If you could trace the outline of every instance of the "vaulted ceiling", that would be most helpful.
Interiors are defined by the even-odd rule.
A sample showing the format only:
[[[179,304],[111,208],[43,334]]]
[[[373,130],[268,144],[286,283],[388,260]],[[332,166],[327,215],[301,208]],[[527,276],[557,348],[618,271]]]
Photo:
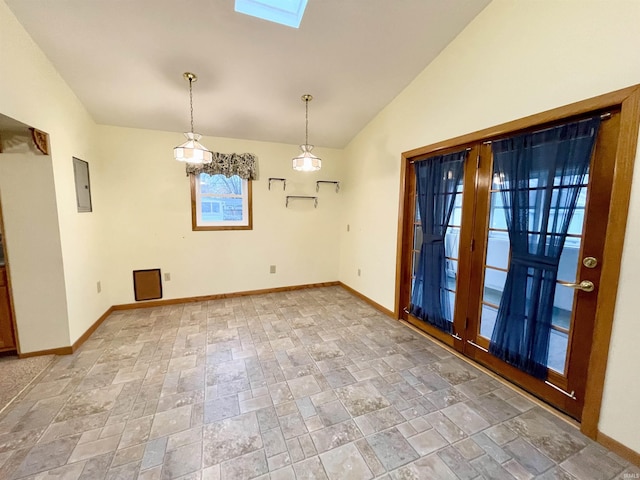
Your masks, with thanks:
[[[309,105],[309,141],[317,146],[343,148],[371,119],[422,71],[491,0],[309,0],[299,30],[236,13],[232,0],[4,0],[98,124],[180,132],[189,130],[188,84],[181,75],[188,70],[200,76],[194,87],[195,131],[206,135],[298,144],[304,141],[304,104],[300,96],[309,92],[315,98]]]

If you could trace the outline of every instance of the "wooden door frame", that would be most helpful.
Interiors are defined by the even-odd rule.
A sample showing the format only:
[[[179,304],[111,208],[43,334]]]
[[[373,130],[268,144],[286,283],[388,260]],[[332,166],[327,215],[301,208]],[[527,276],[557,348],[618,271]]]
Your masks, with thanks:
[[[541,124],[556,122],[565,118],[614,107],[620,108],[620,127],[611,194],[611,201],[607,223],[600,283],[608,287],[598,291],[592,351],[589,359],[588,376],[580,431],[594,440],[598,437],[598,429],[617,293],[632,182],[640,125],[640,84],[630,87],[550,110],[405,152],[401,154],[400,191],[396,264],[396,283],[394,315],[397,319],[401,318],[403,263],[407,243],[403,236],[404,226],[407,219],[405,211],[409,189],[407,178],[409,162],[416,157],[437,153],[443,150],[483,141]]]
[[[16,319],[15,307],[14,307],[12,283],[11,279],[10,264],[7,245],[7,238],[5,234],[3,214],[2,213],[2,203],[0,199],[0,233],[2,236],[5,259],[5,271],[10,310],[11,318],[11,323],[13,330],[13,338],[14,340],[16,353],[20,356],[20,344]]]

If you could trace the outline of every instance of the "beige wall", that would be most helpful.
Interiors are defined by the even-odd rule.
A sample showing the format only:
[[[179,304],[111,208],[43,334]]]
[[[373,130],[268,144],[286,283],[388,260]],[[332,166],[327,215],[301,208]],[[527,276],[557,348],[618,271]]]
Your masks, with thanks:
[[[92,184],[95,209],[93,214],[77,214],[73,178],[72,155],[89,161],[92,177],[100,171],[100,157],[94,147],[94,124],[84,108],[44,55],[22,28],[4,2],[0,0],[0,113],[50,134],[52,154],[49,161],[52,169],[51,188],[55,187],[56,202],[51,205],[56,209],[59,226],[59,242],[62,253],[62,262],[50,266],[50,275],[56,279],[56,284],[51,286],[51,293],[56,292],[58,305],[66,304],[66,313],[58,312],[55,319],[42,318],[42,323],[53,322],[59,335],[48,335],[42,330],[19,329],[23,352],[66,346],[83,332],[110,306],[105,295],[97,295],[95,282],[103,275],[109,259],[104,254],[102,230],[104,215],[99,174]],[[30,286],[13,281],[14,296],[21,297],[28,293]],[[19,241],[21,234],[7,226],[7,241]],[[45,309],[47,299],[33,296],[31,302],[39,304],[39,308]],[[4,155],[0,155],[0,162],[5,162]],[[19,324],[22,319],[17,311]],[[21,268],[13,262],[12,267]]]
[[[299,153],[298,146],[222,138],[204,137],[202,143],[212,150],[227,153],[254,153],[258,158],[259,179],[253,182],[253,231],[192,231],[189,181],[182,164],[173,159],[172,148],[183,141],[182,134],[99,126],[99,148],[108,160],[102,179],[109,187],[104,200],[108,207],[110,274],[104,281],[113,304],[133,303],[132,269],[160,268],[171,275],[171,280],[163,283],[164,298],[177,298],[333,281],[338,280],[339,237],[337,232],[339,213],[344,206],[344,197],[329,186],[322,186],[317,194],[315,180],[341,180],[342,151],[319,148],[313,151],[323,159],[322,171],[315,173],[293,172],[290,159]],[[293,201],[285,208],[285,195],[318,195],[318,207],[314,209],[312,201],[303,200]],[[285,192],[281,182],[273,183],[269,192],[268,177],[288,178]],[[269,265],[276,265],[276,274],[269,274]]]
[[[340,279],[389,309],[394,308],[394,296],[400,156],[402,152],[635,84],[640,83],[640,64],[637,60],[637,47],[640,43],[640,2],[611,0],[593,1],[546,1],[494,0],[430,65],[349,144],[345,151],[347,164],[344,221],[353,225],[350,232],[341,231]],[[640,336],[636,321],[640,303],[634,292],[640,279],[640,255],[634,247],[640,240],[640,165],[637,161],[621,277],[600,427],[601,431],[639,453],[640,383],[634,381],[640,362],[637,352]],[[362,269],[362,276],[357,276],[357,268]]]

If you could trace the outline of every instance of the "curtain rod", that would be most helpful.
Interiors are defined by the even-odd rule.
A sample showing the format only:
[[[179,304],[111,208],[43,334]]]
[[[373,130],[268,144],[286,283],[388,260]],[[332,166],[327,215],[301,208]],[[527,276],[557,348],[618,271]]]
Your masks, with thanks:
[[[473,148],[469,147],[464,150],[464,151],[468,152],[472,150],[472,149]],[[415,164],[416,162],[415,160],[411,160],[410,162],[409,160],[409,164]],[[427,158],[432,158],[430,157],[429,157]]]
[[[612,115],[611,112],[608,112],[601,114],[600,117],[601,120],[606,120],[610,119]],[[491,140],[487,140],[482,143],[484,145],[488,145],[492,143],[492,141]],[[540,132],[546,130],[545,128],[544,130],[540,130],[534,133]]]

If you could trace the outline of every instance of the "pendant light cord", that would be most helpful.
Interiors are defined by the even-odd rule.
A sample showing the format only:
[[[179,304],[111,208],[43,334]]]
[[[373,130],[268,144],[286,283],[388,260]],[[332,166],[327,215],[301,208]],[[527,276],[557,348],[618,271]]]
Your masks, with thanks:
[[[189,76],[189,85],[190,105],[190,111],[191,127],[191,131],[192,135],[194,133],[193,110],[193,105],[192,86],[193,78]]]
[[[307,97],[305,100],[305,145],[308,145],[308,106],[309,100]]]

